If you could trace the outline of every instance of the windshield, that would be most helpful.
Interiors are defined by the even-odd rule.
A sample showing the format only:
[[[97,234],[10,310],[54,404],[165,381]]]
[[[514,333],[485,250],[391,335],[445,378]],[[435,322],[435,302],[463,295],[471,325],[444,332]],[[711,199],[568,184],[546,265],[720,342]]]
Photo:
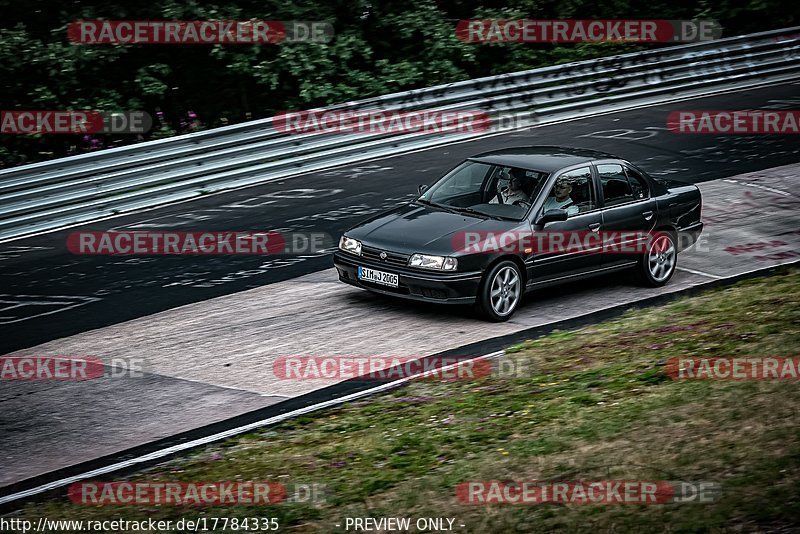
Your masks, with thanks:
[[[425,192],[418,200],[461,211],[518,220],[522,219],[547,178],[547,173],[515,167],[483,163],[471,161],[466,161],[452,170]]]

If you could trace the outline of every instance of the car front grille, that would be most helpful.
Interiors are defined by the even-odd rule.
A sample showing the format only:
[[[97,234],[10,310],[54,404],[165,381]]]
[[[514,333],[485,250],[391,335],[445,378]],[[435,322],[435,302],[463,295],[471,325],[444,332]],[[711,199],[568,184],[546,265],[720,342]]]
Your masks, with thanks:
[[[410,256],[409,255],[386,251],[371,247],[362,246],[361,255],[364,258],[375,262],[393,266],[406,267]],[[380,255],[382,251],[386,253],[386,259],[381,259]]]

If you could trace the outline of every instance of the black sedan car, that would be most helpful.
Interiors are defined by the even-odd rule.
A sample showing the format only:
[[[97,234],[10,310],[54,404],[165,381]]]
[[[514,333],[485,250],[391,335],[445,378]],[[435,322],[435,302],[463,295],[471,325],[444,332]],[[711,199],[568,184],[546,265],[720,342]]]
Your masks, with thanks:
[[[621,269],[633,269],[641,282],[652,287],[667,284],[675,271],[678,251],[692,244],[702,230],[700,193],[696,185],[653,178],[631,163],[611,155],[590,150],[559,147],[519,147],[484,153],[465,160],[428,188],[420,185],[420,197],[408,204],[376,216],[344,232],[333,260],[341,281],[373,292],[435,303],[475,304],[479,312],[489,320],[504,321],[512,316],[526,291]]]

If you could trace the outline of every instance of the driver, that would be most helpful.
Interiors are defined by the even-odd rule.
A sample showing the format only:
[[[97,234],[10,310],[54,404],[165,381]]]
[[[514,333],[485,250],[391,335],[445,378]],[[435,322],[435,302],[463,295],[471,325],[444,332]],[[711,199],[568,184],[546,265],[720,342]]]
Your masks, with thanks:
[[[578,206],[574,205],[570,195],[572,191],[572,184],[566,179],[563,178],[556,181],[550,195],[546,199],[542,211],[545,212],[549,210],[566,210],[569,215],[573,215],[579,212]]]
[[[529,198],[522,188],[522,180],[512,172],[510,174],[507,169],[505,172],[509,177],[508,186],[500,190],[489,202],[490,203],[514,204],[514,202],[529,202]],[[498,187],[500,182],[498,179]]]

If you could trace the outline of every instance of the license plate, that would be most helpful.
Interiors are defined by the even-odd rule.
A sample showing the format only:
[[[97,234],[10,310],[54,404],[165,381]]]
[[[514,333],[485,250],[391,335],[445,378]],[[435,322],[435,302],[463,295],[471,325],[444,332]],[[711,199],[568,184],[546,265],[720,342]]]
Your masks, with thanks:
[[[396,288],[398,287],[398,275],[384,272],[362,267],[358,267],[358,279]]]

